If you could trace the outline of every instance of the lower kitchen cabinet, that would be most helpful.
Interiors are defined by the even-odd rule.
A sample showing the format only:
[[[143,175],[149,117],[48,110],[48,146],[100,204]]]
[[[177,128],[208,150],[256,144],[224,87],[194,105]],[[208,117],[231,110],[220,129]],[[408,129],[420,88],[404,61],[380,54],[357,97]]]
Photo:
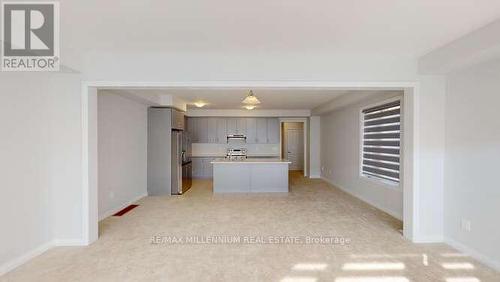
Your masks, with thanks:
[[[213,165],[211,162],[215,159],[213,158],[204,158],[203,161],[204,174],[204,178],[213,178]]]
[[[201,176],[203,173],[203,169],[202,158],[194,157],[192,159],[192,177],[195,178],[201,178]]]
[[[193,178],[204,179],[208,179],[213,177],[213,165],[210,163],[216,158],[208,157],[193,157],[192,160],[192,172]]]

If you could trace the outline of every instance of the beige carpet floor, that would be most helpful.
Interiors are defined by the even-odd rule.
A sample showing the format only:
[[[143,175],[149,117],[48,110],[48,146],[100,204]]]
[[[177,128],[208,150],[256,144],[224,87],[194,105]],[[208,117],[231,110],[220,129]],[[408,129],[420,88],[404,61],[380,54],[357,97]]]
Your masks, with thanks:
[[[98,241],[87,247],[60,247],[52,249],[2,277],[0,281],[281,281],[294,282],[325,281],[348,282],[386,282],[427,281],[461,282],[500,281],[500,274],[443,244],[411,244],[400,235],[401,222],[321,181],[306,179],[294,173],[291,178],[291,192],[286,195],[234,195],[214,196],[211,191],[211,182],[206,180],[195,181],[193,187],[185,195],[176,197],[146,197],[139,201],[140,206],[121,217],[110,217],[100,222],[100,236]],[[310,239],[323,239],[320,243]]]

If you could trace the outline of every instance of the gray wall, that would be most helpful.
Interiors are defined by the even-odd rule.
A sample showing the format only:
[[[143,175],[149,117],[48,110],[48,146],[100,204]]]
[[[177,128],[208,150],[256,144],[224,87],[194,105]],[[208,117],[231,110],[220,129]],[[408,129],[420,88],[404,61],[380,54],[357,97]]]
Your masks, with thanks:
[[[147,106],[118,95],[101,92],[98,96],[98,163],[99,167],[98,180],[98,203],[99,219],[106,217],[127,205],[131,202],[147,194]]]
[[[499,223],[500,209],[500,187],[498,175],[500,166],[500,120],[498,116],[500,101],[500,60],[487,64],[474,67],[449,76],[446,100],[445,198],[445,235],[450,243],[473,254],[500,269],[500,227]],[[462,229],[462,220],[471,221],[471,232]]]
[[[321,116],[321,176],[330,183],[396,217],[402,220],[403,210],[403,195],[401,187],[393,186],[359,176],[360,158],[360,111],[362,107],[401,95],[393,92],[393,93],[375,95],[353,105],[350,105]]]

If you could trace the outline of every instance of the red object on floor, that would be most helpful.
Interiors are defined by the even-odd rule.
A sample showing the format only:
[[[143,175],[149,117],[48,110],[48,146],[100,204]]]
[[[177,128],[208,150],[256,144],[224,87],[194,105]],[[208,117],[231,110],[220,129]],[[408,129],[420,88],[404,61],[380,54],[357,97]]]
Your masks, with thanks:
[[[113,216],[121,216],[133,209],[139,206],[137,205],[130,205],[125,208],[114,214]]]

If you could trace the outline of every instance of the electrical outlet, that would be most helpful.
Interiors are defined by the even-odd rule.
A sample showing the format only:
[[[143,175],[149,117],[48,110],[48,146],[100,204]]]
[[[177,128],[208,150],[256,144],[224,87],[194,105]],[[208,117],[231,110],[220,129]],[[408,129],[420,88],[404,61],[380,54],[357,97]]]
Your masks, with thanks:
[[[461,222],[461,228],[463,231],[470,232],[471,230],[471,221],[467,219],[462,219]]]

